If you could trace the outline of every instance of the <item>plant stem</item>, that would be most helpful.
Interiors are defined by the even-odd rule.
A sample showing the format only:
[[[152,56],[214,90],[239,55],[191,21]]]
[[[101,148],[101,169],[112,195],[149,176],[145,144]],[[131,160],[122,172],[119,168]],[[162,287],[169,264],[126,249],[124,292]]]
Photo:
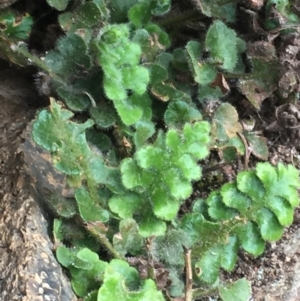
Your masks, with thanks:
[[[122,260],[125,260],[125,258],[116,251],[113,246],[110,242],[106,237],[105,235],[101,234],[98,233],[98,238],[100,243],[106,247],[108,251],[112,254],[114,258]]]
[[[33,64],[49,74],[52,78],[58,82],[63,83],[63,80],[50,70],[50,69],[45,62],[44,62],[39,58],[37,56],[33,55],[23,46],[15,46],[13,50],[22,55],[26,58]]]
[[[122,260],[125,260],[125,258],[115,250],[113,246],[106,236],[98,231],[97,232],[93,226],[93,222],[92,222],[85,224],[85,227],[88,231],[90,233],[99,241],[101,245],[102,245],[111,253],[114,258]]]

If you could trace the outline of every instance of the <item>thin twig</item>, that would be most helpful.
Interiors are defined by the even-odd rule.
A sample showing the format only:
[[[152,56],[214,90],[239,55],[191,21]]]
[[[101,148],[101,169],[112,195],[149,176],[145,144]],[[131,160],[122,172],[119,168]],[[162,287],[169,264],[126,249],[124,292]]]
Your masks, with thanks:
[[[238,137],[239,136],[243,143],[245,148],[244,163],[244,169],[247,170],[248,168],[249,159],[250,155],[249,147],[247,142],[243,134],[242,134],[238,132],[237,133]]]
[[[97,241],[109,251],[114,258],[122,260],[126,260],[122,255],[117,252],[111,243],[104,234],[103,234],[98,231],[93,230],[93,227],[90,225],[94,223],[92,222],[85,224],[85,227],[88,231],[90,233],[95,237]]]
[[[185,301],[192,301],[193,295],[192,290],[193,282],[193,278],[191,262],[191,250],[189,249],[190,250],[186,250],[185,255],[186,274],[186,286],[185,297]]]

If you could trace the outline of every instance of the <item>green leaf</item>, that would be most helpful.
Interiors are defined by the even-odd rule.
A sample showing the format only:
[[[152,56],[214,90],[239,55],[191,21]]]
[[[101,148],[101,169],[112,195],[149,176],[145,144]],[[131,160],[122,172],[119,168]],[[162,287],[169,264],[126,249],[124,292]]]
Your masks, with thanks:
[[[267,160],[268,158],[269,153],[268,151],[267,140],[265,137],[261,137],[256,135],[250,134],[246,134],[245,137],[247,140],[249,144],[250,150],[251,148],[251,153],[261,160]]]
[[[187,235],[184,231],[172,229],[173,230],[168,230],[164,236],[157,236],[152,240],[149,250],[152,257],[159,262],[165,262],[169,266],[178,266],[183,267],[185,262],[184,261],[184,251],[183,247],[185,239]]]
[[[162,52],[162,48],[163,49],[170,47],[171,41],[170,43],[170,39],[167,33],[160,27],[157,24],[149,22],[145,27],[145,29],[149,32],[152,37],[156,37],[156,38],[151,40],[153,41],[152,47],[156,47],[157,49],[157,51]],[[166,1],[165,0],[161,0],[164,1]]]
[[[139,66],[132,66],[134,67],[130,67],[124,68],[122,69],[122,73],[124,85],[126,88],[131,90],[140,95],[144,94],[146,91],[147,86],[150,80],[150,77],[149,70],[143,67]]]
[[[164,178],[165,182],[168,186],[173,197],[178,200],[188,198],[192,192],[192,189],[190,181],[185,180],[182,176],[177,168],[169,168],[164,174]]]
[[[89,179],[94,181],[98,184],[102,183],[106,183],[106,180],[108,176],[108,171],[105,165],[104,164],[104,160],[100,157],[96,155],[95,156],[91,156],[89,160],[88,159],[87,164],[85,168],[85,172],[87,176]]]
[[[152,301],[150,300],[164,301],[162,293],[156,289],[155,283],[153,280],[149,279],[144,282],[142,288],[138,291],[129,291],[128,288],[124,287],[123,283],[124,279],[120,274],[114,273],[111,272],[109,276],[106,276],[105,280],[98,292],[98,296],[97,301],[102,301],[111,300],[115,299],[120,298],[125,301],[139,300]]]
[[[158,217],[164,220],[171,220],[175,218],[178,212],[180,204],[173,199],[169,197],[168,193],[165,190],[167,189],[158,189],[161,187],[159,187],[155,189],[155,190],[152,194],[153,210],[154,214]]]
[[[235,22],[236,16],[236,5],[238,5],[234,2],[225,3],[221,0],[217,0],[213,2],[209,0],[202,0],[201,2],[201,6],[197,4],[198,9],[202,11],[202,13],[209,17],[211,17],[215,19],[225,19],[227,23],[228,22]]]
[[[299,173],[296,168],[289,164],[286,168],[281,162],[278,166],[278,171],[269,163],[259,163],[256,168],[257,174],[263,183],[265,188],[267,192],[271,196],[279,196],[285,198],[290,204],[293,208],[299,204],[299,197],[297,192],[295,188],[299,188]]]
[[[186,48],[187,52],[190,57],[191,61],[190,68],[194,75],[194,78],[196,82],[202,85],[207,85],[211,83],[215,78],[217,74],[217,72],[213,66],[206,63],[202,63],[198,60],[201,56],[203,50],[203,46],[199,43],[195,41],[189,41],[187,44]]]
[[[196,157],[198,160],[203,159],[209,154],[208,149],[208,144],[210,140],[209,134],[210,132],[210,126],[208,122],[203,121],[201,122],[197,122],[193,124],[187,123],[185,125],[183,131],[184,137],[185,139],[182,146],[182,151],[184,152],[185,151]]]
[[[122,161],[121,166],[122,179],[123,183],[126,188],[131,189],[140,185],[142,185],[140,177],[141,171],[140,169],[134,160],[130,158],[129,158]]]
[[[64,57],[66,59],[70,61],[72,61],[73,64],[77,64],[88,69],[90,68],[91,64],[91,60],[89,56],[87,54],[87,46],[83,38],[76,34],[68,34],[68,35],[64,37],[59,39],[57,43],[57,48]]]
[[[17,19],[16,21],[16,18],[11,12],[5,12],[0,15],[2,29],[1,30],[1,35],[5,35],[8,39],[11,39],[24,40],[28,38],[32,27],[33,22],[32,17],[27,14],[24,15],[21,20]]]
[[[171,195],[177,200],[182,200],[186,199],[191,195],[193,190],[190,181],[185,180],[179,175],[177,170],[175,169],[169,169],[165,174],[165,180],[167,184],[169,187]]]
[[[63,99],[68,108],[75,112],[80,112],[86,110],[90,105],[90,100],[87,95],[81,94],[83,93],[74,93],[69,85],[60,85],[55,88],[60,98]],[[69,68],[67,72],[68,74],[69,70]]]
[[[125,1],[121,0],[111,0],[109,4],[110,22],[113,23],[118,23],[127,22],[127,14],[129,9],[137,3],[140,1],[136,0],[129,0]],[[107,5],[105,1],[103,0],[100,1],[103,2]]]
[[[74,268],[71,268],[72,274],[74,278],[71,281],[72,287],[76,295],[82,297],[88,294],[88,291],[91,289],[95,289],[95,285],[91,285],[90,279],[89,279],[84,276],[86,276],[85,271],[80,269],[75,269],[77,270],[73,271]]]
[[[223,226],[219,223],[210,222],[205,220],[202,214],[198,213],[192,213],[188,214],[185,214],[181,222],[180,228],[184,230],[187,234],[190,240],[184,245],[189,248],[195,244],[202,241],[208,242],[203,249],[201,247],[201,253],[203,252],[212,245],[219,244],[220,242],[224,242],[227,238],[227,234],[230,230]],[[221,228],[226,231],[221,234]]]
[[[207,203],[209,206],[208,212],[210,216],[211,217],[216,220],[228,220],[234,218],[234,216],[238,214],[237,213],[236,211],[232,209],[227,207],[223,202],[221,194],[217,192],[212,192],[209,196],[207,200]]]
[[[87,248],[84,248],[77,252],[77,254],[76,257],[83,261],[89,262],[95,264],[99,259],[98,255]]]
[[[115,106],[118,113],[122,121],[125,125],[131,125],[135,123],[140,120],[143,114],[142,108],[131,106],[132,105],[125,100],[123,101],[114,101]]]
[[[203,86],[199,86],[198,95],[198,99],[200,103],[204,103],[208,101],[215,101],[215,100],[220,98],[223,94],[220,88],[218,87]]]
[[[223,199],[224,204],[229,207],[232,208],[238,209],[239,212],[246,213],[249,209],[251,205],[251,200],[248,196],[244,194],[239,191],[238,190],[235,183],[228,183],[224,185],[223,185],[221,189],[221,195]]]
[[[212,248],[208,251],[203,254],[200,260],[195,265],[195,269],[197,269],[201,272],[198,275],[199,278],[205,282],[210,284],[214,283],[217,279],[219,275],[220,264],[221,256],[221,251],[219,246],[217,246]]]
[[[86,137],[88,142],[91,149],[95,154],[102,155],[102,151],[103,152],[109,151],[112,147],[112,143],[109,137],[105,134],[101,133],[97,130],[94,128],[90,129],[89,128],[86,132]]]
[[[109,212],[101,207],[100,205],[95,203],[86,189],[82,187],[83,188],[77,188],[75,192],[75,197],[78,204],[80,214],[82,219],[87,222],[96,221],[107,222],[109,218]]]
[[[98,290],[94,290],[94,291],[88,293],[88,295],[84,297],[83,301],[97,301]]]
[[[161,82],[156,83],[151,86],[151,91],[154,96],[158,99],[164,102],[171,100],[180,100],[184,98],[185,96],[185,94],[181,91],[175,88],[172,82],[167,81],[159,83]]]
[[[247,222],[247,224],[238,226],[234,231],[236,232],[238,236],[241,241],[242,246],[246,251],[255,256],[261,255],[263,252],[265,247],[265,243],[260,234],[260,232],[258,228],[255,224],[251,222]]]
[[[91,27],[98,24],[99,20],[101,20],[102,15],[100,10],[96,4],[92,2],[85,2],[87,3],[83,3],[80,7],[80,10],[78,10],[78,13],[76,17],[77,17],[80,24],[87,28]]]
[[[284,228],[278,221],[275,215],[269,210],[265,208],[263,208],[257,212],[257,222],[259,225],[261,234],[264,240],[269,241],[275,241],[281,238],[282,234],[283,234]]]
[[[150,64],[149,68],[150,74],[150,80],[151,84],[155,84],[156,83],[165,81],[168,77],[168,73],[166,69],[162,66],[158,64]]]
[[[179,158],[178,161],[178,165],[180,168],[184,177],[188,180],[190,181],[195,180],[199,180],[201,177],[201,170],[199,166],[198,166],[190,155],[186,154],[185,154]]]
[[[173,57],[174,56],[170,53],[166,52],[162,52],[161,54],[157,56],[156,62],[162,66],[167,70],[169,70],[169,67],[172,61]]]
[[[65,10],[68,4],[69,0],[47,0],[47,2],[49,5],[57,10],[61,11]]]
[[[293,221],[294,211],[290,204],[284,199],[280,197],[270,197],[272,198],[268,198],[267,203],[268,208],[275,214],[278,219],[279,223],[284,226],[288,226],[292,224]]]
[[[172,64],[174,67],[175,68],[181,71],[188,72],[189,69],[188,64],[186,53],[186,51],[182,48],[177,48],[173,51],[173,55]]]
[[[134,93],[128,97],[128,101],[130,101],[133,106],[135,106],[140,107],[143,111],[143,120],[146,121],[150,121],[152,117],[152,113],[151,104],[152,101],[147,92],[141,95],[139,95]]]
[[[108,45],[114,45],[126,42],[128,40],[129,36],[129,28],[128,24],[111,24],[113,25],[108,25],[103,28],[102,31],[101,42]]]
[[[235,108],[231,105],[228,103],[224,103],[219,106],[219,107],[215,113],[213,120],[213,131],[217,138],[221,141],[227,141],[229,137],[230,138],[234,137],[238,134],[237,133],[242,131],[242,127],[239,121],[239,117],[237,112]]]
[[[109,99],[116,101],[122,101],[126,99],[127,97],[127,93],[124,87],[123,88],[123,84],[121,81],[117,81],[108,77],[106,77],[104,78],[104,82],[103,84],[106,95]]]
[[[134,66],[139,64],[140,58],[142,54],[141,48],[139,44],[132,42],[125,44],[123,49],[120,58],[119,64],[127,64],[131,66]]]
[[[237,257],[237,253],[239,248],[238,239],[237,240],[236,236],[230,236],[228,239],[228,241],[225,245],[224,243],[223,250],[221,255],[221,259],[220,261],[221,267],[228,271],[232,271],[234,268],[236,263]]]
[[[64,237],[62,230],[61,231],[62,225],[62,221],[58,219],[54,219],[53,226],[53,234],[55,241],[62,241]]]
[[[87,295],[89,291],[96,289],[100,284],[100,282],[103,278],[105,270],[108,264],[98,259],[98,254],[86,248],[78,250],[75,249],[71,250],[66,250],[74,254],[72,263],[69,269],[71,273],[71,281],[73,289],[77,295],[82,297]],[[64,248],[59,247],[61,252]]]
[[[190,105],[182,101],[171,101],[169,104],[167,109],[164,115],[164,119],[165,121],[169,126],[174,125],[181,123],[196,121],[201,121],[202,117],[201,113]]]
[[[256,171],[257,175],[263,183],[267,192],[271,192],[275,184],[278,180],[276,170],[271,164],[258,164],[256,167]]]
[[[114,109],[110,106],[106,104],[101,104],[101,106],[93,107],[90,108],[90,113],[92,117],[96,124],[100,126],[102,128],[108,128],[112,126],[116,123],[117,119],[118,118]]]
[[[110,261],[110,263],[105,272],[105,279],[108,275],[109,278],[111,273],[109,272],[114,272],[119,273],[123,277],[125,281],[125,285],[127,285],[129,289],[134,290],[135,290],[139,287],[140,283],[140,281],[137,270],[129,265],[126,261],[121,260],[117,259],[114,259]]]
[[[73,199],[69,198],[66,198],[62,196],[57,195],[54,193],[53,195],[49,196],[49,201],[53,207],[55,211],[58,215],[62,217],[69,218],[73,217],[78,212],[76,203]]]
[[[139,166],[143,168],[144,169],[152,168],[153,167],[159,169],[161,169],[165,162],[166,155],[165,157],[164,152],[162,149],[149,145],[142,148],[136,153],[136,156]]]
[[[279,163],[277,167],[278,169],[278,181],[275,187],[276,187],[276,191],[277,195],[284,197],[290,203],[292,207],[294,207],[298,206],[299,202],[299,196],[297,192],[300,186],[299,171],[300,170],[296,169],[292,164],[286,166],[281,163]],[[280,189],[286,187],[284,191],[280,191]]]
[[[245,172],[240,172],[237,176],[237,186],[240,191],[251,197],[251,198],[254,203],[263,204],[262,198],[263,198],[265,194],[265,190],[263,184],[259,179],[255,173],[254,171],[243,171]]]
[[[166,137],[166,146],[175,154],[179,153],[182,142],[181,142],[182,140],[178,132],[174,129],[171,129],[167,132]]]
[[[221,284],[219,287],[219,293],[223,301],[248,301],[251,296],[251,287],[248,281],[244,278],[238,280],[232,284],[223,286]]]
[[[143,237],[149,237],[153,235],[157,236],[162,235],[164,235],[166,231],[166,226],[165,222],[153,216],[146,216],[148,217],[144,217],[139,223],[139,234]]]
[[[134,142],[137,149],[141,148],[144,144],[155,132],[155,127],[153,123],[149,121],[143,121],[141,120],[136,123],[136,131],[134,135]]]
[[[181,276],[181,272],[177,270],[179,269],[173,268],[172,267],[168,269],[169,273],[169,275],[168,279],[170,280],[171,284],[169,288],[168,287],[169,292],[172,297],[180,297],[184,295],[185,286]]]
[[[37,144],[42,145],[48,150],[52,152],[54,156],[54,164],[57,169],[68,175],[77,176],[77,182],[86,179],[97,184],[109,184],[110,182],[109,178],[112,174],[112,170],[107,168],[104,164],[102,155],[98,150],[92,149],[89,146],[85,136],[85,130],[91,127],[93,123],[90,119],[83,124],[78,124],[66,119],[71,117],[72,113],[63,109],[52,100],[51,107],[51,113],[42,110],[33,126],[33,136],[34,140]],[[46,121],[43,124],[42,120]]]
[[[125,195],[116,195],[112,197],[109,201],[109,207],[112,212],[116,213],[123,219],[132,217],[132,216],[135,212],[140,211],[143,207],[143,200],[141,196],[133,193],[129,193]]]
[[[289,164],[290,165],[285,165],[281,163],[279,163],[277,167],[278,169],[278,177],[280,181],[287,181],[284,183],[289,183],[289,186],[291,186],[294,188],[299,188],[300,183],[299,176],[299,170],[294,167],[293,165]],[[289,181],[286,179],[289,178]]]
[[[90,41],[92,34],[92,27],[98,24],[103,24],[107,21],[109,16],[109,12],[107,6],[103,0],[96,0],[86,3],[81,3],[80,6],[76,6],[75,10],[69,11],[62,13],[58,16],[59,24],[65,32],[77,32],[82,37],[83,37],[86,42]]]
[[[232,71],[237,63],[237,37],[235,31],[229,28],[221,21],[217,19],[210,27],[207,32],[205,43],[206,48],[210,51],[211,55],[215,60],[219,60],[222,64],[223,68],[228,71]]]
[[[140,254],[144,247],[144,239],[139,235],[138,230],[138,225],[134,219],[128,218],[129,219],[124,219],[120,221],[119,228],[119,233],[114,235],[113,239],[114,249],[121,254],[126,255],[128,252],[132,255],[136,255]]]
[[[152,10],[152,14],[157,16],[161,16],[167,13],[170,9],[171,5],[171,1],[169,0],[156,0],[155,6]]]
[[[67,248],[63,246],[59,246],[56,251],[56,256],[59,263],[63,265],[63,266],[68,268],[74,261],[76,256],[74,251],[72,251]]]
[[[51,152],[56,150],[61,144],[59,137],[57,137],[56,132],[49,132],[48,129],[53,128],[56,126],[54,119],[51,114],[51,113],[46,110],[42,110],[38,115],[36,120],[33,124],[33,128],[32,135],[35,142],[39,145],[43,146],[43,148]],[[70,111],[71,116],[73,115]]]
[[[139,3],[131,8],[128,13],[128,17],[130,21],[135,27],[140,28],[144,25],[148,23],[151,17],[151,13],[150,6],[148,3]]]
[[[253,106],[258,110],[260,110],[263,101],[271,95],[277,89],[279,80],[279,71],[280,67],[276,53],[275,48],[273,44],[269,43],[269,47],[260,47],[267,44],[259,42],[252,48],[257,50],[259,54],[255,54],[251,55],[251,61],[253,65],[253,72],[248,75],[246,79],[241,81],[239,88],[240,88],[242,93],[246,96]],[[275,72],[270,72],[271,69]],[[261,58],[261,53],[263,55]]]

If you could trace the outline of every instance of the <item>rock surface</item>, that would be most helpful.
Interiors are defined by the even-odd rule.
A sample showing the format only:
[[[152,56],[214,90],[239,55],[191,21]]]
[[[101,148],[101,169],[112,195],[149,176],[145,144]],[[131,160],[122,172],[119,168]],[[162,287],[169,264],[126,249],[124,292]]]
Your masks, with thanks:
[[[29,188],[32,181],[23,171],[23,155],[17,151],[24,138],[22,134],[28,123],[34,117],[35,109],[27,105],[33,97],[37,97],[30,79],[20,78],[20,72],[2,68],[0,72],[0,301],[20,300],[25,301],[68,301],[77,300],[71,288],[70,282],[65,276],[52,251],[52,243],[48,235],[48,225],[36,198]]]

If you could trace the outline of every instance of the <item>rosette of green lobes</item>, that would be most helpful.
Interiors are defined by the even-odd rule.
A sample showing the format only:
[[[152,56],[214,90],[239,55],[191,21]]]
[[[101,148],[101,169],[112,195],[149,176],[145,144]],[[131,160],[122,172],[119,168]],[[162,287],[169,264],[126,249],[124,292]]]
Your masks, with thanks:
[[[298,170],[290,165],[286,166],[279,164],[276,168],[267,163],[259,163],[254,171],[244,171],[238,174],[237,181],[223,185],[219,192],[214,190],[205,202],[205,208],[199,205],[204,203],[198,200],[198,205],[193,207],[193,212],[185,215],[181,222],[181,228],[191,237],[193,249],[192,257],[198,259],[195,265],[197,272],[197,276],[206,283],[214,283],[217,279],[221,268],[230,271],[234,268],[240,246],[249,253],[257,256],[263,253],[266,241],[275,241],[281,237],[285,226],[291,225],[293,218],[293,210],[300,203],[297,190],[300,186]],[[201,213],[205,213],[209,215],[206,219]]]
[[[299,177],[299,173],[296,168],[290,165],[286,166],[279,164],[276,168],[268,163],[259,163],[254,171],[245,171],[238,174],[236,182],[226,184],[221,188],[220,193],[214,193],[208,198],[209,212],[210,216],[215,220],[221,220],[225,221],[231,218],[239,219],[246,221],[236,225],[233,231],[238,237],[243,248],[248,252],[254,255],[259,255],[264,251],[265,241],[275,241],[281,238],[285,227],[292,223],[294,210],[299,203],[299,198],[297,190],[300,186]]]
[[[125,24],[117,24],[104,27],[98,44],[99,54],[98,61],[104,72],[104,90],[108,98],[113,101],[115,107],[122,121],[127,125],[133,124],[139,120],[140,120],[143,114],[143,108],[149,107],[147,102],[143,103],[144,99],[142,96],[146,91],[150,78],[148,69],[139,65],[141,54],[141,47],[136,43],[131,41],[129,37],[129,27]],[[136,100],[136,95],[140,96],[140,104],[133,103],[131,99],[127,96],[129,91]]]
[[[181,201],[189,197],[192,192],[192,181],[201,179],[201,169],[197,161],[206,157],[209,152],[208,145],[210,140],[209,136],[210,128],[207,122],[202,121],[192,124],[186,123],[182,130],[171,129],[166,133],[160,132],[154,144],[141,147],[135,154],[133,158],[124,159],[121,165],[122,180],[125,187],[135,192],[137,201],[132,202],[132,195],[129,202],[128,195],[122,196],[118,196],[118,200],[113,198],[109,204],[111,210],[123,218],[129,218],[138,214],[139,218],[143,219],[143,224],[147,229],[156,222],[160,231],[164,231],[165,227],[163,220],[169,221],[175,218],[178,212]],[[120,206],[130,206],[130,214],[124,215],[124,210]],[[153,235],[152,231],[145,230],[144,234]]]

